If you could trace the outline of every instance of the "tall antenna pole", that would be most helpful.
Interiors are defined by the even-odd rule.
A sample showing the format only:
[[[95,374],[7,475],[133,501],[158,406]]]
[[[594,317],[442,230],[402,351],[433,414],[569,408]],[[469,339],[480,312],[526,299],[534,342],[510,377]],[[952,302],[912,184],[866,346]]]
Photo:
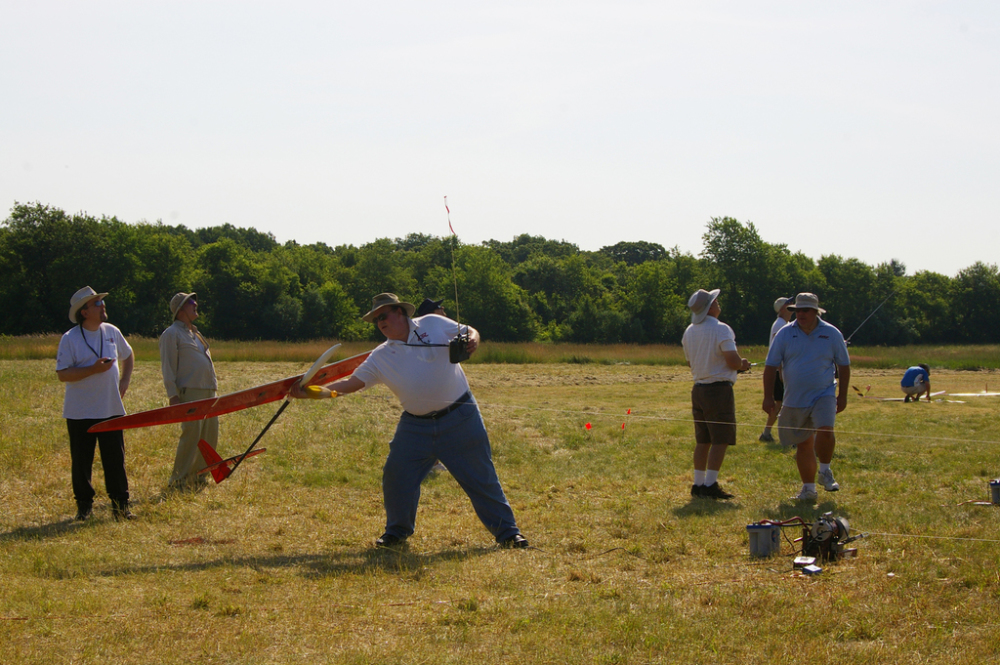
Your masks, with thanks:
[[[454,254],[455,246],[457,243],[457,234],[455,233],[450,220],[450,209],[447,202],[447,197],[445,194],[444,201],[449,229],[452,235],[451,248],[451,253],[453,273],[453,279],[455,295],[456,313],[456,323],[460,323],[460,312],[458,296],[456,264]],[[459,325],[458,333],[460,336],[461,332]]]

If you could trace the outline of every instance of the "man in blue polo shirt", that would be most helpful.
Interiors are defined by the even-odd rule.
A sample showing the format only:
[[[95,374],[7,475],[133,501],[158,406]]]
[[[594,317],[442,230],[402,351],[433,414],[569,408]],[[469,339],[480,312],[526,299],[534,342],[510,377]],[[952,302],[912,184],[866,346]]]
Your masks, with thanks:
[[[846,408],[850,376],[850,360],[842,332],[819,317],[826,311],[819,307],[817,295],[802,292],[796,296],[794,305],[787,308],[794,312],[795,320],[777,333],[767,355],[763,379],[764,396],[762,409],[769,414],[774,407],[773,390],[777,369],[780,365],[785,388],[783,406],[778,419],[779,437],[784,446],[797,446],[796,461],[803,485],[795,500],[816,500],[817,459],[820,480],[828,492],[840,490],[830,468],[835,445],[835,415]]]
[[[919,402],[920,396],[926,392],[927,396],[927,401],[931,402],[931,387],[929,375],[929,367],[925,364],[919,364],[919,365],[908,368],[901,381],[901,388],[905,395],[904,402]]]

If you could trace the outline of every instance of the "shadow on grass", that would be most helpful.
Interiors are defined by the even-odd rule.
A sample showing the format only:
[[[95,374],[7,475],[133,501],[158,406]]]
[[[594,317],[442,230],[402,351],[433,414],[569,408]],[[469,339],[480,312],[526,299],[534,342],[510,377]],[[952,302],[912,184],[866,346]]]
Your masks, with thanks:
[[[155,564],[119,567],[112,569],[93,571],[89,574],[102,577],[115,577],[123,575],[157,573],[166,571],[179,572],[198,572],[227,567],[247,567],[259,572],[277,568],[302,568],[302,576],[311,579],[378,572],[412,574],[443,562],[462,561],[488,554],[503,551],[496,547],[476,547],[466,549],[419,553],[412,552],[408,549],[390,550],[369,548],[364,550],[325,554],[298,554],[263,556],[232,556],[203,561],[180,564]]]
[[[813,522],[824,513],[832,512],[835,516],[850,519],[851,515],[847,510],[838,507],[835,501],[828,499],[815,504],[807,502],[797,502],[791,499],[784,500],[774,509],[765,511],[761,519],[765,519],[777,521],[783,521],[797,516],[808,522]]]
[[[69,518],[48,524],[15,528],[7,533],[0,533],[0,543],[15,542],[25,542],[60,537],[91,525],[94,521],[102,521],[93,517],[87,522],[80,522]]]
[[[740,508],[738,500],[730,501],[722,501],[704,498],[695,498],[693,496],[687,504],[673,508],[673,512],[677,517],[682,518],[695,516],[714,515],[737,510]]]

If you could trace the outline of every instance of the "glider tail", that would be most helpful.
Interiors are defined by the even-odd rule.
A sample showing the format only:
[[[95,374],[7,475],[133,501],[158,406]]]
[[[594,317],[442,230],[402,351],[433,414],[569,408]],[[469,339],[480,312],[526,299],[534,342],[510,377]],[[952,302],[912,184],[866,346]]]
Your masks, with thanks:
[[[206,469],[202,469],[199,473],[210,471],[214,479],[217,484],[223,481],[230,475],[231,471],[230,464],[226,462],[208,442],[203,439],[198,442],[198,447],[207,465]]]

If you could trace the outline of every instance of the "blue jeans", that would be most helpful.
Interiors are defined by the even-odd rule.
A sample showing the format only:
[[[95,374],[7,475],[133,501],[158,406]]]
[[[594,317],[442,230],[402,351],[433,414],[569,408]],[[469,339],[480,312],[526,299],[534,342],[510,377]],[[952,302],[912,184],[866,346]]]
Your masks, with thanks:
[[[397,426],[383,472],[383,491],[386,514],[386,533],[403,539],[414,533],[421,483],[430,471],[436,460],[440,460],[470,498],[477,516],[499,542],[519,533],[512,510],[505,496],[492,461],[489,439],[476,400],[472,398],[454,411],[437,419],[423,419],[404,413]]]

